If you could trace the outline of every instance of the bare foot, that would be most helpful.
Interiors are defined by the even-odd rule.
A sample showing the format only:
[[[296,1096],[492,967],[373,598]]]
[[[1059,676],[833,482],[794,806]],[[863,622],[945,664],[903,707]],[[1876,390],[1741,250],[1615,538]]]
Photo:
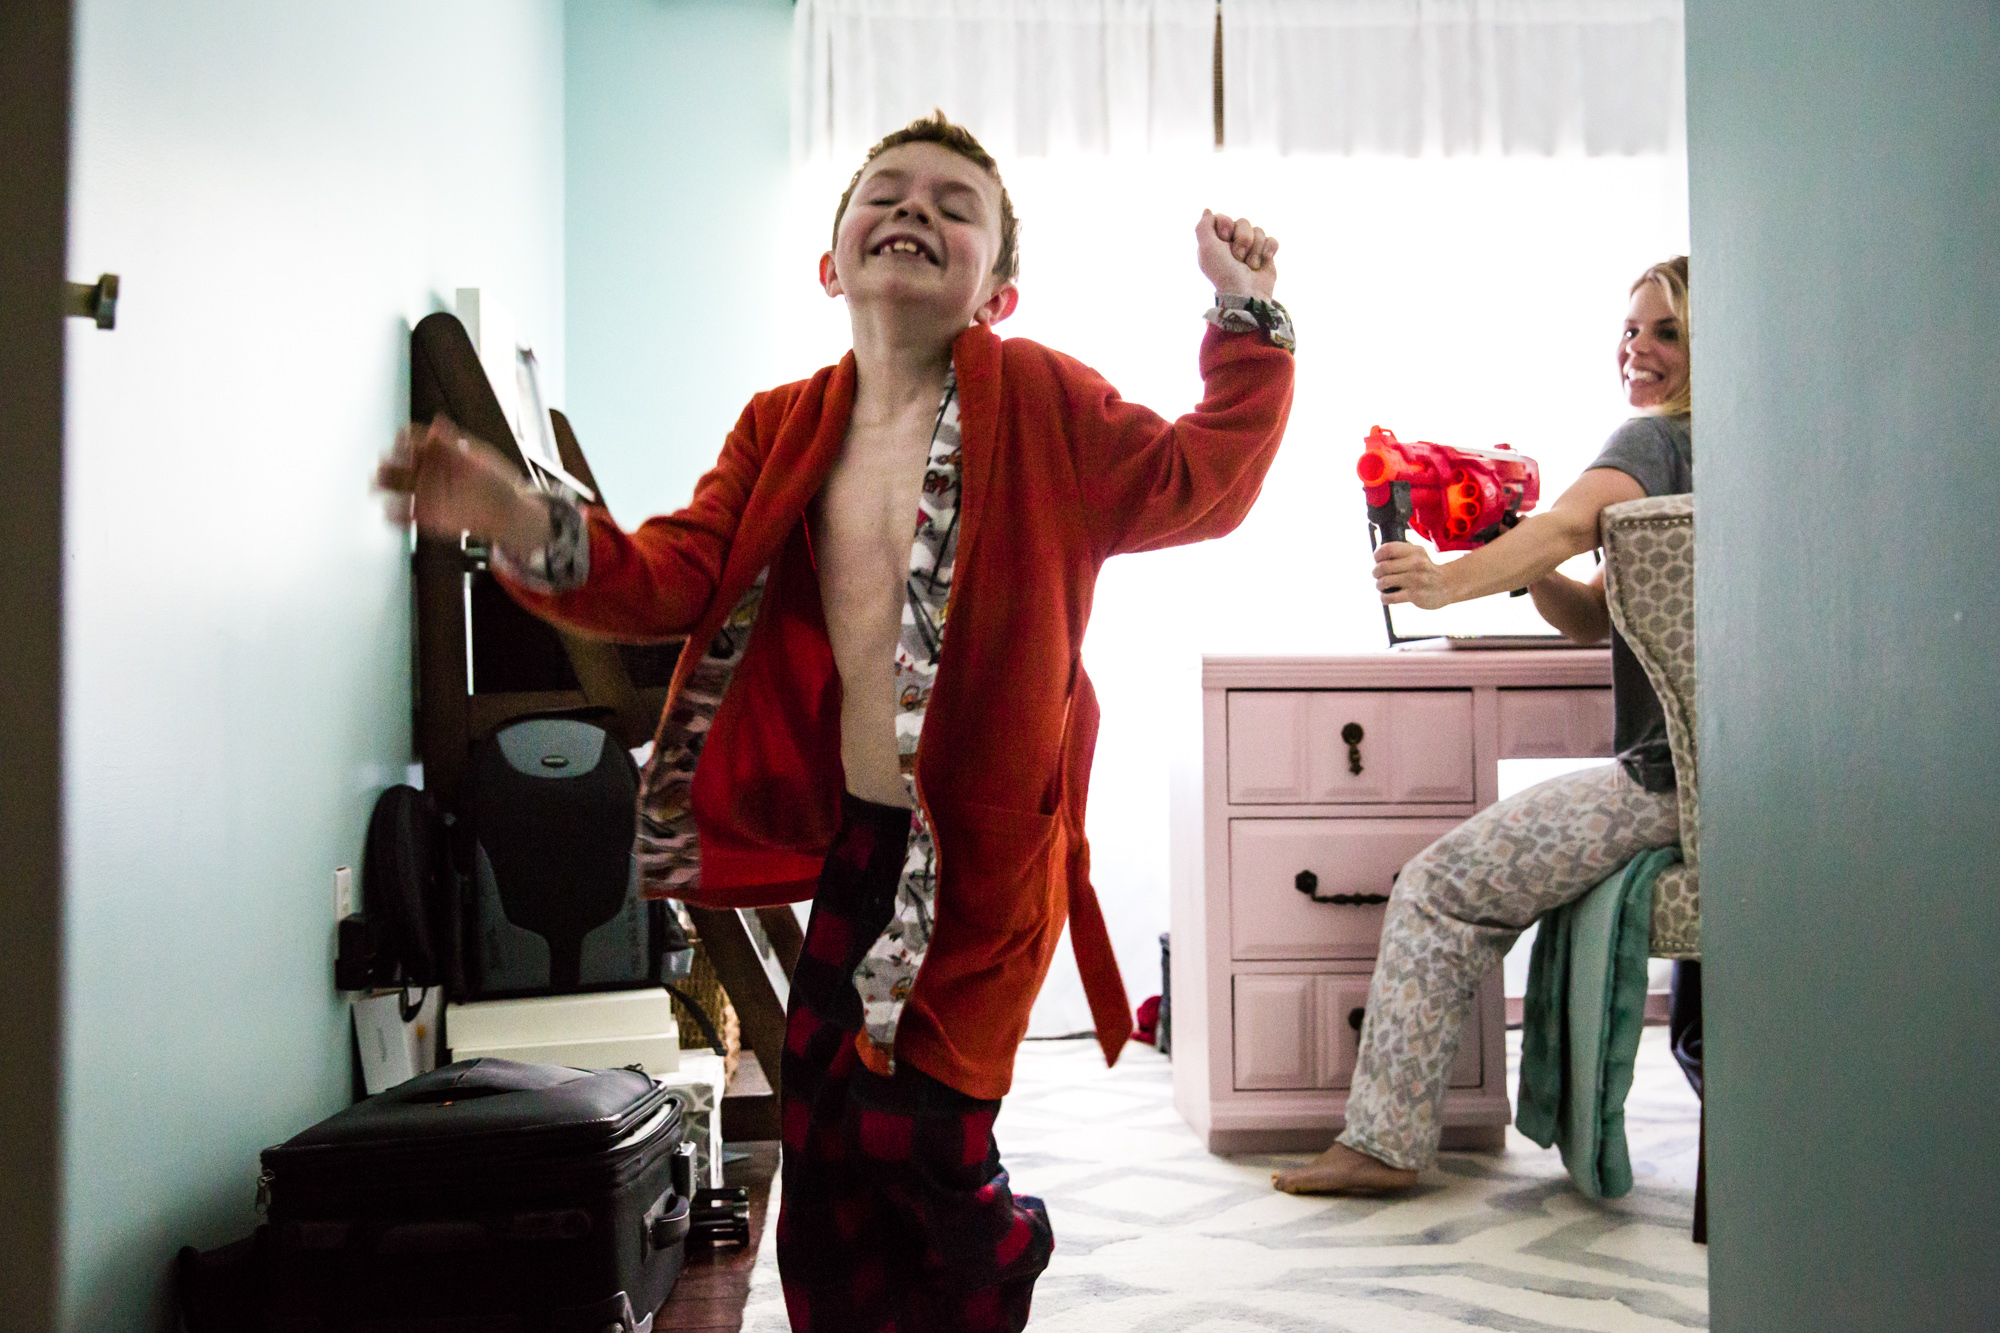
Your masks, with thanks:
[[[1417,1171],[1394,1168],[1373,1157],[1336,1142],[1307,1165],[1274,1173],[1273,1184],[1278,1191],[1296,1194],[1374,1195],[1399,1192],[1414,1187],[1419,1179]]]

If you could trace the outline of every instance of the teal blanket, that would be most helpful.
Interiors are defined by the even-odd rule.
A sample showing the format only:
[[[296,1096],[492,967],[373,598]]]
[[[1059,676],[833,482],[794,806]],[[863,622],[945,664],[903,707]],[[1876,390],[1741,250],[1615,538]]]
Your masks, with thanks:
[[[1644,1016],[1648,972],[1652,884],[1661,870],[1681,860],[1677,846],[1645,851],[1580,899],[1545,915],[1533,945],[1524,1008],[1523,1038],[1516,1120],[1519,1131],[1544,1148],[1556,1143],[1574,1183],[1588,1197],[1615,1198],[1630,1192],[1633,1180],[1624,1127],[1624,1103],[1631,1086]]]

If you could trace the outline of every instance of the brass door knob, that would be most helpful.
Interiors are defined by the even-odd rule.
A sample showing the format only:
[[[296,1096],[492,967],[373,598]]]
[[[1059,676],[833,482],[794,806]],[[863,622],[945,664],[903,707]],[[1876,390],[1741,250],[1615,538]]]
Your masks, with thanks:
[[[67,317],[90,319],[101,329],[108,330],[115,328],[116,310],[120,280],[117,274],[105,273],[94,284],[66,283],[65,313]]]

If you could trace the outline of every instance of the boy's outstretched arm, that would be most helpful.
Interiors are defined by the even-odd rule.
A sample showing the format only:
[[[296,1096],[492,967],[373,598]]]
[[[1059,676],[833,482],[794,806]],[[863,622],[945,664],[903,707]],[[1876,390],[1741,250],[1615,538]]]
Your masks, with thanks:
[[[404,426],[375,476],[391,519],[414,524],[425,536],[452,541],[467,533],[496,553],[494,568],[515,598],[544,618],[597,637],[632,640],[665,639],[683,634],[697,622],[714,594],[756,466],[747,409],[713,470],[702,479],[689,506],[675,515],[650,520],[633,533],[623,532],[600,506],[576,506],[536,491],[501,453],[440,415],[427,426]]]
[[[1086,523],[1101,556],[1152,549],[1220,536],[1235,528],[1254,501],[1283,434],[1294,389],[1290,319],[1274,300],[1277,240],[1247,220],[1205,211],[1196,229],[1198,264],[1217,292],[1199,355],[1205,395],[1196,409],[1171,423],[1144,406],[1127,402],[1103,378],[1084,368],[1070,380],[1069,407]]]

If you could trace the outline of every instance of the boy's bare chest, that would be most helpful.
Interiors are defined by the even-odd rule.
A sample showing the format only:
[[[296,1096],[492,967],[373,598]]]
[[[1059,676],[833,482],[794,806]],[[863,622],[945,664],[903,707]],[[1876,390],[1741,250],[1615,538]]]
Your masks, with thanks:
[[[814,504],[815,548],[824,611],[837,660],[846,656],[845,648],[872,652],[878,641],[884,659],[892,650],[900,621],[921,489],[930,447],[929,422],[915,422],[898,429],[854,430]]]

